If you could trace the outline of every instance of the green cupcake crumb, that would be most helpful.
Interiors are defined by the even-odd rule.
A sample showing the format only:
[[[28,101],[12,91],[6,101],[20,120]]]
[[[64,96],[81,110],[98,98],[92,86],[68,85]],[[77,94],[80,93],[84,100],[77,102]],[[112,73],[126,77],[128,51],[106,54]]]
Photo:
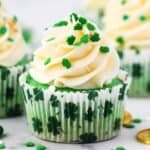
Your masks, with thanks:
[[[36,148],[36,150],[46,150],[46,147],[43,145],[38,145]]]
[[[131,121],[134,123],[141,123],[142,121],[142,119],[138,118],[136,118]]]
[[[25,143],[25,146],[28,147],[34,147],[36,145],[31,141],[29,141]]]
[[[0,137],[2,137],[4,133],[4,130],[2,126],[0,126]]]

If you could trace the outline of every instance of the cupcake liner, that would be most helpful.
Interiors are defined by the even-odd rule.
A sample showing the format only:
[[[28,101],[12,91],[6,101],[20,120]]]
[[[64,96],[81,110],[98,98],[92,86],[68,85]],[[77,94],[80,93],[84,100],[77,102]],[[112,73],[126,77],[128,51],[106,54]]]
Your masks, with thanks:
[[[26,79],[27,73],[20,76],[20,82],[22,89],[24,97],[28,123],[33,134],[42,139],[51,141],[55,142],[70,143],[87,143],[106,140],[110,139],[118,135],[121,127],[121,124],[124,113],[124,101],[128,87],[129,79],[128,77],[125,82],[110,89],[109,88],[98,90],[73,91],[62,91],[56,90],[54,86],[50,86],[47,90],[41,89],[37,89],[26,83]]]
[[[131,86],[129,92],[129,96],[134,97],[150,97],[150,52],[146,51],[138,52],[133,51],[123,52],[122,64],[122,68],[129,72],[130,76],[132,77],[132,81]]]
[[[19,84],[18,79],[21,73],[23,73],[25,71],[25,67],[24,66],[8,67],[10,68],[0,66],[0,117],[10,117],[17,116],[22,114],[23,102],[20,89],[19,88]]]

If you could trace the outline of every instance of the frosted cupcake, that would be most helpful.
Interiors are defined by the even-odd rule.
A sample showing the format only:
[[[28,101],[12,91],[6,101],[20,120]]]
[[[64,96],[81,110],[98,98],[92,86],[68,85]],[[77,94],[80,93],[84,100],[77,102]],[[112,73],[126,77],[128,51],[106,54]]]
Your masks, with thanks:
[[[24,42],[22,37],[22,33],[19,24],[18,26],[18,21],[16,16],[12,17],[4,14],[0,16],[0,117],[10,117],[20,115],[22,112],[22,99],[21,94],[19,88],[18,78],[21,73],[25,70],[25,67],[28,62],[27,50]]]
[[[108,6],[106,10],[106,16],[105,20],[106,24],[106,31],[111,39],[115,42],[116,46],[116,48],[121,58],[122,66],[124,68],[129,72],[133,79],[130,91],[129,90],[129,95],[139,97],[139,96],[144,97],[149,97],[150,95],[150,77],[149,79],[150,73],[150,35],[149,31],[150,27],[150,1],[148,0],[139,0],[121,1],[111,0],[108,5]]]
[[[92,20],[97,22],[96,23],[100,26],[99,27],[103,28],[104,26],[103,22],[103,18],[105,14],[105,9],[109,0],[85,0],[83,2],[83,7],[82,5],[83,12],[86,14],[84,15],[88,17]]]
[[[120,129],[124,111],[124,102],[128,86],[129,79],[126,72],[120,70],[120,65],[117,53],[107,40],[99,31],[95,25],[88,21],[88,20],[74,13],[70,15],[70,19],[55,23],[52,28],[49,28],[46,32],[43,39],[42,46],[35,52],[33,61],[29,72],[23,74],[20,78],[20,83],[23,90],[28,121],[32,132],[38,137],[42,139],[56,142],[73,143],[87,143],[106,140],[110,139],[118,135]]]

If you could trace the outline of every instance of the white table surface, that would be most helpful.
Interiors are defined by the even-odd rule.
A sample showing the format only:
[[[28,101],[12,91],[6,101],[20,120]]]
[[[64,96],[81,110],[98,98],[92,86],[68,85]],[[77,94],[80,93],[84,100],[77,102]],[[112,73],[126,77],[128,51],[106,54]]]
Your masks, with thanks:
[[[47,148],[47,150],[114,150],[118,146],[123,146],[128,150],[150,150],[150,146],[145,145],[140,143],[136,141],[135,136],[138,131],[146,128],[150,128],[150,99],[130,99],[129,101],[128,99],[126,106],[126,110],[127,110],[132,113],[133,117],[139,117],[143,119],[143,122],[139,124],[138,123],[134,129],[122,129],[121,133],[118,137],[114,139],[109,141],[92,144],[73,144],[75,145],[69,144],[59,144],[48,142],[43,141],[37,138],[32,135],[31,134],[27,126],[27,123],[25,117],[21,117],[9,119],[0,119],[0,125],[1,125],[5,128],[5,132],[6,136],[4,136],[2,140],[6,144],[7,148],[6,150],[35,150],[35,148],[31,149],[32,148],[26,148],[23,144],[28,141],[33,141],[34,143],[41,144],[45,145]]]

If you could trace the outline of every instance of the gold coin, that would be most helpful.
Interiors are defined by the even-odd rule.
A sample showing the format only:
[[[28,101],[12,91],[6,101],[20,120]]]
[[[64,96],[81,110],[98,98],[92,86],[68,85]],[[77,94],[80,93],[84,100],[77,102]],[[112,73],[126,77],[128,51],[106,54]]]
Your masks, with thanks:
[[[131,113],[130,113],[126,111],[124,115],[123,124],[123,125],[127,125],[131,124],[132,120],[132,116]]]
[[[147,129],[143,130],[137,133],[136,137],[138,141],[144,144],[150,145],[150,129]]]

